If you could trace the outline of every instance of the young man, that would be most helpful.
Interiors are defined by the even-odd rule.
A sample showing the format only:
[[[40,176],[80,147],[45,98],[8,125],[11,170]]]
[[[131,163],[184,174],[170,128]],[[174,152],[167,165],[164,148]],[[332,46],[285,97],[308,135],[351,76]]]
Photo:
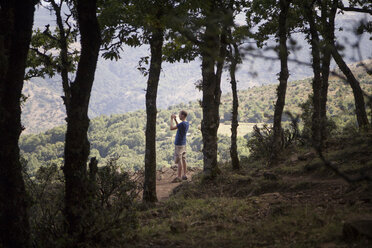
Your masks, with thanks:
[[[174,114],[171,115],[171,119],[170,130],[177,130],[177,132],[174,144],[175,144],[175,148],[174,161],[178,166],[178,174],[177,178],[174,179],[173,182],[180,182],[183,180],[187,180],[186,171],[186,137],[189,126],[189,124],[186,120],[187,114],[187,112],[183,110],[182,109],[179,113],[179,118],[181,121],[179,124],[176,119],[176,115]],[[183,169],[183,175],[181,181],[181,173]],[[173,120],[174,120],[176,124],[175,126]]]

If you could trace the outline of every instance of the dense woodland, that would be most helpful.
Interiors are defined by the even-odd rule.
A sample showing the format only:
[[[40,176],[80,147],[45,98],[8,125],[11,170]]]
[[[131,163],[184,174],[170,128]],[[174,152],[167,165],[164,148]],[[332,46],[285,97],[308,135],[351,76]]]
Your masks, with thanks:
[[[358,40],[371,34],[371,2],[366,0],[319,0],[315,1],[277,0],[207,0],[203,1],[185,0],[109,0],[23,1],[7,0],[0,3],[0,247],[198,247],[258,247],[315,247],[329,245],[369,247],[371,237],[371,121],[371,73],[368,48],[361,47]],[[150,55],[139,60],[138,68],[146,78],[145,111],[141,111],[90,120],[88,116],[89,104],[99,56],[112,60],[119,60],[124,43],[135,48],[147,43]],[[22,92],[24,81],[34,77],[59,77],[67,124],[38,135],[22,136],[21,109],[28,99]],[[173,172],[165,168],[171,164],[172,134],[168,127],[171,115],[181,109],[190,111],[189,165],[203,168],[188,181],[179,184],[168,201],[157,203],[160,174]],[[157,95],[163,61],[187,63],[196,59],[200,60],[201,80],[196,86],[202,93],[201,101],[185,103],[162,110],[157,109]],[[236,71],[247,55],[280,61],[279,86],[265,86],[237,92]],[[336,16],[352,12],[364,14],[355,27],[355,42],[337,40]],[[290,83],[289,61],[312,66],[313,75],[311,79]],[[55,24],[32,30],[36,6],[48,9],[55,17]],[[295,56],[300,48],[293,36],[301,32],[310,46],[311,60],[306,62]],[[356,63],[354,69],[344,61],[343,46],[353,46]],[[238,138],[237,129],[240,123],[259,123],[250,134]],[[223,96],[221,90],[221,77],[229,75],[232,94]],[[219,128],[231,124],[231,137],[218,135]],[[235,22],[238,16],[245,16],[244,23]],[[331,70],[332,60],[339,69]]]

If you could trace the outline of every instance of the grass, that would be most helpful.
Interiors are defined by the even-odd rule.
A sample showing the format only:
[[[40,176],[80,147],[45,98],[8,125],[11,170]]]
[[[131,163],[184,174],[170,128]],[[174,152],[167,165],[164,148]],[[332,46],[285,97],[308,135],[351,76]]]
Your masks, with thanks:
[[[129,247],[253,247],[371,247],[371,241],[363,239],[346,243],[342,237],[343,223],[347,220],[356,217],[368,218],[372,216],[372,203],[366,203],[360,200],[361,195],[371,195],[372,186],[369,182],[351,186],[337,178],[324,167],[318,158],[314,156],[305,160],[291,161],[290,158],[283,159],[277,167],[269,168],[261,161],[246,161],[239,172],[232,172],[229,164],[220,165],[221,173],[213,183],[203,182],[201,175],[195,175],[192,182],[182,184],[175,189],[174,194],[168,201],[159,203],[156,207],[139,212],[140,227],[138,231],[138,238],[126,247]],[[365,138],[349,139],[329,145],[325,153],[328,159],[338,164],[342,171],[354,174],[371,166],[371,145],[369,136],[365,134]],[[272,172],[278,176],[278,180],[269,180],[264,178],[264,172]],[[286,158],[295,151],[300,155],[310,151],[302,148],[284,153]],[[173,227],[183,227],[176,233]]]
[[[242,137],[249,133],[253,131],[253,127],[256,125],[260,127],[264,124],[262,123],[239,123],[238,129],[238,133],[237,135]],[[231,124],[220,123],[218,130],[218,134],[224,135],[231,136]]]
[[[259,197],[243,198],[216,197],[205,199],[194,199],[174,198],[165,204],[141,214],[140,218],[145,224],[139,230],[138,235],[144,244],[150,244],[156,247],[245,247],[318,247],[324,243],[331,242],[342,246],[343,242],[341,238],[342,224],[346,216],[364,214],[363,210],[356,207],[334,209],[324,208],[311,204],[305,206],[286,203],[267,203],[267,199]],[[169,226],[176,222],[183,222],[187,227],[186,231],[179,233],[172,233]],[[168,214],[161,216],[152,213],[165,210]]]

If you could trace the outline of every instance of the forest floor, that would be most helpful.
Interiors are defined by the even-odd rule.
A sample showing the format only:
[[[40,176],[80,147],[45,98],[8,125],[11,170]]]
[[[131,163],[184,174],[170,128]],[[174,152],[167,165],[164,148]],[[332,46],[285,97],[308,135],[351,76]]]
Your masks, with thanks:
[[[286,150],[276,166],[268,167],[264,160],[242,161],[242,169],[238,172],[232,172],[228,164],[220,165],[221,173],[213,183],[202,181],[202,174],[191,170],[192,180],[178,184],[169,183],[177,171],[169,167],[159,174],[158,197],[160,201],[153,207],[139,211],[139,226],[137,236],[125,247],[320,247],[324,248],[341,247],[372,247],[372,242],[365,237],[371,237],[372,226],[363,226],[355,227],[362,233],[358,235],[353,230],[345,228],[365,220],[372,221],[372,183],[363,182],[355,184],[350,184],[336,176],[326,168],[315,152],[308,148],[293,147]],[[329,141],[325,153],[326,158],[342,172],[356,177],[361,173],[372,174],[372,133],[351,138],[342,137]]]

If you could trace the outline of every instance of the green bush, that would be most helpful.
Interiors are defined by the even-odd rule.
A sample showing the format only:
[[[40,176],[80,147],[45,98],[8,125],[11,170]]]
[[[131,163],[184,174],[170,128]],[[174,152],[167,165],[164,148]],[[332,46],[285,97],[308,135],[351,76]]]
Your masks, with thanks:
[[[262,128],[259,128],[256,124],[253,128],[253,131],[251,135],[248,139],[248,146],[250,153],[250,157],[255,159],[266,158],[270,158],[270,157],[273,152],[273,129],[266,124],[264,124]]]
[[[110,159],[105,166],[98,168],[97,172],[91,184],[92,188],[94,192],[89,215],[84,224],[84,240],[76,245],[76,242],[66,232],[66,222],[63,214],[64,208],[64,178],[61,170],[54,164],[41,166],[32,178],[24,171],[26,187],[30,200],[31,209],[30,212],[30,219],[33,247],[69,247],[74,245],[78,247],[118,247],[133,237],[137,226],[137,219],[134,205],[134,201],[137,197],[139,192],[137,183],[132,181],[128,173],[122,173],[117,164],[117,159]]]
[[[313,106],[312,95],[309,95],[309,97],[307,101],[299,105],[300,109],[301,108],[302,112],[300,116],[301,120],[302,120],[303,126],[301,134],[302,138],[302,141],[307,142],[305,141],[310,141],[312,137],[312,119],[314,108]],[[337,127],[335,122],[331,119],[327,118],[325,123],[326,133],[325,132],[326,137],[329,137],[333,131],[335,131]]]

